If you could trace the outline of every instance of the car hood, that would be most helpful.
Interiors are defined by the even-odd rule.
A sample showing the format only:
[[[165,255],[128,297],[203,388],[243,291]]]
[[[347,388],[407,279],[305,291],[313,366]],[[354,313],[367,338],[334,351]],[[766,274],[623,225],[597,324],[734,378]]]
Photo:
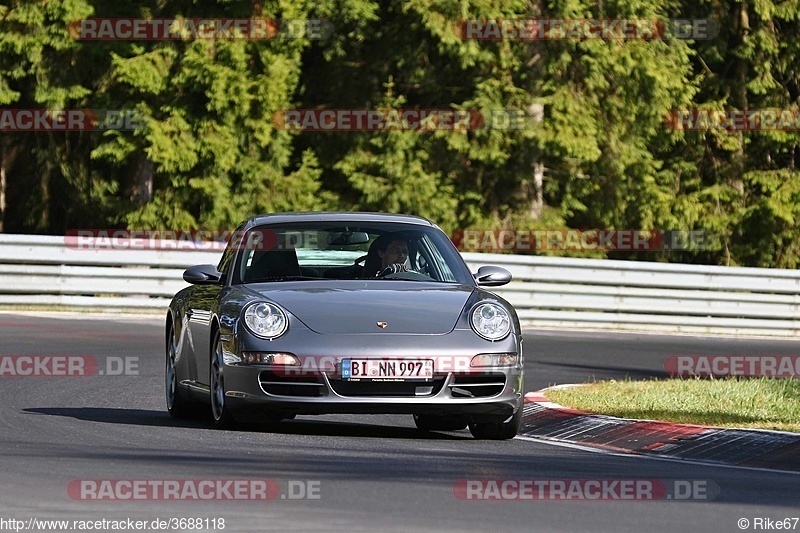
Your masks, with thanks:
[[[348,281],[338,280],[334,282],[318,281],[266,283],[249,285],[248,289],[280,305],[313,331],[323,334],[447,334],[454,329],[462,310],[475,288],[466,285],[390,280]],[[378,322],[386,322],[385,328],[379,327]]]

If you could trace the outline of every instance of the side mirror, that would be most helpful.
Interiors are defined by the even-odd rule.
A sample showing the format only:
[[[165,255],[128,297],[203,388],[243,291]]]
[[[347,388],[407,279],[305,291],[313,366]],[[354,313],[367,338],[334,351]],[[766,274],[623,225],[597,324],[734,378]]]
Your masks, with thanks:
[[[507,270],[503,268],[495,266],[483,266],[479,268],[477,273],[473,275],[476,281],[479,286],[501,286],[509,283],[512,279],[512,274]]]
[[[199,265],[187,269],[183,274],[183,279],[187,282],[194,285],[209,285],[220,284],[223,274],[217,271],[215,265]]]

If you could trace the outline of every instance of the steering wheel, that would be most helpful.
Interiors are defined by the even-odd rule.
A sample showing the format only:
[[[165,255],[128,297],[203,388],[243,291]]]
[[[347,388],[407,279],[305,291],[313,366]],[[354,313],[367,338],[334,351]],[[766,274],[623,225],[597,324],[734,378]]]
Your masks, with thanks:
[[[409,270],[404,264],[400,263],[394,263],[389,265],[378,273],[376,277],[378,278],[382,278],[388,275],[403,272],[408,272]]]

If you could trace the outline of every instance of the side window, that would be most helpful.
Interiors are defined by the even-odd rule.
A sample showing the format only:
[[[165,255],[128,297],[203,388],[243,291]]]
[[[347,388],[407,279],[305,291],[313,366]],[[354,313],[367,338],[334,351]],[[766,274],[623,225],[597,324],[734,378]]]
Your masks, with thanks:
[[[235,230],[231,235],[228,243],[217,267],[217,270],[227,276],[229,273],[232,264],[236,256],[238,249],[240,240],[236,238],[242,234],[242,228],[240,227]]]
[[[247,250],[243,252],[242,260],[240,266],[239,279],[243,280],[247,279],[247,273],[252,265],[255,254],[255,250]]]
[[[228,246],[227,246],[217,267],[218,271],[226,274],[228,273],[232,262],[235,255],[234,245],[229,242]]]

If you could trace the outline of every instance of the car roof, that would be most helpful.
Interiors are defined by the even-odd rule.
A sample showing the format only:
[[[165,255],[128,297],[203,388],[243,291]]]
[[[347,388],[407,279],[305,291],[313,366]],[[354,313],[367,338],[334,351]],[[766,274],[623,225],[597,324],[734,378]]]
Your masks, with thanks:
[[[370,212],[289,212],[285,213],[265,214],[252,217],[245,222],[245,229],[268,224],[292,223],[305,222],[360,223],[371,223],[375,222],[390,223],[398,223],[439,228],[436,224],[422,217],[407,215]]]

